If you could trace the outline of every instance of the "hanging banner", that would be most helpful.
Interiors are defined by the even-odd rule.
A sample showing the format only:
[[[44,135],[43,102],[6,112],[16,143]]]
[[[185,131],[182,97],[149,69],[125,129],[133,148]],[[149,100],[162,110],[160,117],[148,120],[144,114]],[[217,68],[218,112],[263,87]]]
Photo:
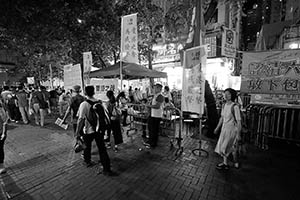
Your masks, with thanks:
[[[221,52],[222,56],[228,57],[231,58],[235,58],[236,56],[236,32],[232,30],[225,27],[223,27],[224,30],[222,34],[222,48]]]
[[[90,72],[93,64],[92,61],[92,53],[90,52],[84,52],[83,55],[83,65],[84,73],[86,73]]]
[[[74,85],[78,85],[82,87],[83,85],[81,73],[81,68],[80,64],[76,64],[76,65],[69,64],[64,66],[64,88],[65,90],[69,90],[73,88]]]
[[[183,78],[181,106],[182,110],[183,111],[201,114],[203,114],[204,108],[204,103],[205,75],[206,67],[207,51],[206,46],[198,46],[198,47],[187,49],[184,54],[184,61]]]
[[[91,70],[93,64],[92,61],[92,53],[90,52],[84,52],[83,55],[83,71],[84,83],[85,85],[89,85],[90,83],[89,73]]]
[[[134,63],[138,63],[138,39],[137,20],[137,14],[130,14],[132,15],[127,15],[122,17],[121,28],[121,60],[125,62]]]
[[[299,99],[300,87],[300,49],[296,50],[285,50],[277,51],[255,52],[244,52],[243,56],[242,77],[241,92],[252,94],[270,94],[268,95],[257,95],[254,99],[258,100],[265,99],[276,102],[280,99],[292,100],[293,101]]]

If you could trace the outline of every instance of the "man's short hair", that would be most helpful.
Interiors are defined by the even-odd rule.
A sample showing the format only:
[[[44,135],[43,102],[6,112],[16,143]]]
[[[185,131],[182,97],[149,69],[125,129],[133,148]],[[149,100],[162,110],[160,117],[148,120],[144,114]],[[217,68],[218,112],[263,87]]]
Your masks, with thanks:
[[[85,94],[90,97],[94,97],[92,96],[96,93],[95,92],[94,86],[86,86],[85,89]]]

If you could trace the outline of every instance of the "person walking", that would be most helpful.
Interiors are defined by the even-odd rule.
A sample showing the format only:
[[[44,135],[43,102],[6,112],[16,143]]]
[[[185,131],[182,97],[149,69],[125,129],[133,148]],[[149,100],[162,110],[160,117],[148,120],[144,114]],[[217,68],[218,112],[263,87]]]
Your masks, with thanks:
[[[75,85],[73,88],[74,94],[75,95],[71,97],[70,103],[62,120],[62,123],[65,123],[66,120],[70,113],[71,114],[72,112],[71,119],[73,125],[74,137],[76,131],[78,118],[77,115],[80,105],[85,99],[80,93],[81,91],[81,87],[79,85]]]
[[[114,137],[114,149],[116,153],[118,150],[118,145],[123,143],[123,139],[122,134],[120,122],[121,114],[121,110],[118,108],[116,99],[114,95],[113,91],[109,90],[106,94],[109,100],[107,104],[108,115],[109,115],[111,122],[110,130],[107,131],[107,136],[109,137],[105,140],[109,143],[110,143],[110,135],[111,131]]]
[[[45,119],[45,115],[47,114],[47,110],[50,114],[51,113],[50,106],[50,96],[49,92],[47,92],[45,87],[44,86],[40,86],[40,90],[36,90],[31,94],[30,101],[30,106],[32,106],[34,110],[35,119],[35,123],[43,127],[44,125]],[[39,116],[40,118],[40,124],[39,121]]]
[[[1,103],[0,105],[0,174],[2,174],[6,172],[5,166],[4,163],[4,159],[5,155],[4,152],[4,145],[7,135],[7,123],[9,118],[5,110],[2,105]]]
[[[95,91],[94,86],[85,86],[85,92],[87,100],[81,103],[78,112],[78,119],[76,132],[76,136],[78,141],[82,135],[86,147],[84,150],[84,160],[88,168],[95,164],[91,161],[91,151],[92,141],[95,140],[98,150],[100,158],[100,161],[103,167],[103,174],[110,176],[116,175],[111,169],[109,157],[105,146],[104,139],[105,127],[101,127],[100,121],[98,117],[105,117],[103,116],[98,116],[96,119],[91,119],[90,117],[92,113],[90,112],[96,112],[92,110],[94,108],[95,104],[100,102],[94,98]],[[96,123],[96,126],[91,125]],[[82,134],[83,131],[83,135],[80,134]]]
[[[1,96],[3,104],[3,107],[7,114],[7,117],[8,115],[10,121],[14,121],[13,117],[12,115],[13,111],[11,111],[9,104],[10,99],[11,99],[13,94],[12,93],[9,89],[9,86],[4,86],[3,89],[2,93],[1,91]]]
[[[21,112],[22,119],[24,124],[28,124],[29,122],[29,108],[28,99],[28,95],[25,91],[23,85],[19,85],[18,88],[18,93],[16,95],[17,100],[17,104],[19,108],[20,114]]]
[[[218,134],[220,127],[221,131],[215,150],[215,152],[222,156],[223,162],[217,165],[216,168],[222,170],[229,170],[228,160],[228,156],[235,151],[235,147],[237,143],[240,139],[241,125],[241,119],[239,107],[238,105],[234,103],[237,97],[237,93],[233,88],[229,88],[225,90],[225,100],[226,102],[223,107],[221,112],[221,116],[218,124],[214,131],[215,134]],[[235,167],[238,168],[238,164],[235,163]]]
[[[146,147],[151,147],[153,148],[157,146],[158,139],[159,133],[160,123],[163,116],[163,110],[164,96],[161,94],[162,90],[162,85],[158,83],[154,85],[154,94],[151,104],[147,106],[151,108],[151,115],[148,120],[148,121],[149,141],[145,143]]]

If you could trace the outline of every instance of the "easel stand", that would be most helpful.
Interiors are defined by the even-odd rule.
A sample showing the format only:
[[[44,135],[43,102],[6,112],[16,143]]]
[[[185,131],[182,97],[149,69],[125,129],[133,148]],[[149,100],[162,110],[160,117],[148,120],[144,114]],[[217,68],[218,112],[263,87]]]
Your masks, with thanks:
[[[202,115],[200,115],[199,118],[199,147],[197,149],[193,149],[192,152],[195,155],[201,157],[208,157],[208,152],[206,150],[202,149]]]

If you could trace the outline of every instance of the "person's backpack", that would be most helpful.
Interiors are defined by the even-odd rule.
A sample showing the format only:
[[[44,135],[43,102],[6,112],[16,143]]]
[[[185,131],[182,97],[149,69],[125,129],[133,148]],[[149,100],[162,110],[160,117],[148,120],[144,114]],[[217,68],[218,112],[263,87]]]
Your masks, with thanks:
[[[242,131],[241,129],[242,132],[247,132],[247,126],[246,121],[245,117],[246,118],[243,112],[241,111],[240,106],[240,105],[236,103],[233,103],[232,107],[231,105],[231,112],[233,116],[235,122],[237,121],[236,118],[234,108],[234,106],[239,106],[239,109],[241,120]]]
[[[87,118],[88,122],[89,122],[95,131],[96,132],[103,132],[109,128],[110,126],[110,121],[107,110],[103,106],[101,101],[98,101],[94,102],[90,100],[85,100],[91,105]]]

